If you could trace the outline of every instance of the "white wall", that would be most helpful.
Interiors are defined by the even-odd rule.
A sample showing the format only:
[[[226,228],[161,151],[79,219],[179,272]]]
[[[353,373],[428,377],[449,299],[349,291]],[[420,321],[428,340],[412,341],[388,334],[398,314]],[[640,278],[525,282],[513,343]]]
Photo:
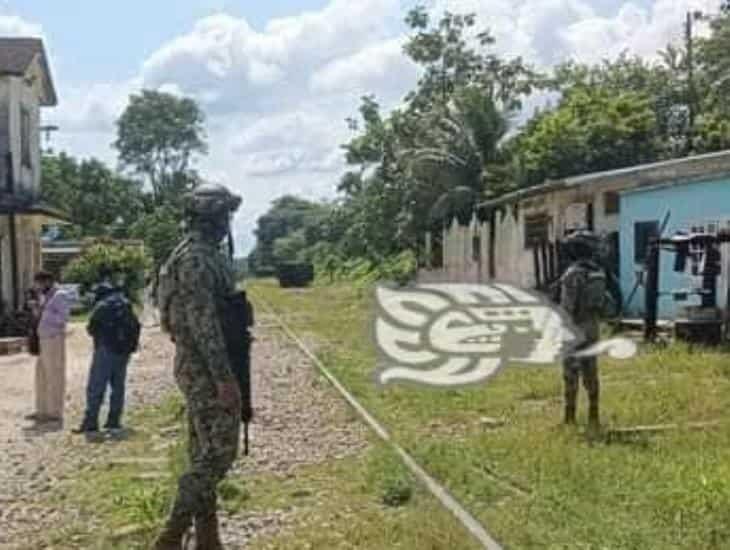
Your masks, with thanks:
[[[618,183],[587,186],[558,190],[518,202],[516,212],[512,204],[495,211],[495,280],[530,288],[535,286],[534,257],[532,248],[525,248],[525,220],[527,216],[543,213],[549,215],[552,220],[549,230],[549,238],[552,242],[563,237],[566,229],[566,210],[571,203],[593,203],[594,231],[604,236],[619,229],[619,214],[605,214],[604,193],[608,191],[616,191],[628,188],[632,184],[626,181]],[[475,219],[470,226],[461,226],[454,220],[444,233],[444,268],[438,273],[424,274],[424,279],[438,279],[456,282],[486,282],[489,278],[489,222],[478,223]],[[472,236],[480,234],[482,251],[480,266],[472,262]]]

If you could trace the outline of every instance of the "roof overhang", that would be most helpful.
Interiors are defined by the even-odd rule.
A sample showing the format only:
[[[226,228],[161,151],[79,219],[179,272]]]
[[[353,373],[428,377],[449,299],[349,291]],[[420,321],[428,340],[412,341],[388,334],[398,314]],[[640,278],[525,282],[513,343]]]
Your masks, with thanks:
[[[509,193],[495,199],[479,203],[476,207],[481,210],[490,210],[557,191],[570,190],[592,185],[631,183],[631,190],[639,190],[658,185],[696,181],[725,176],[730,172],[730,150],[722,151],[653,163],[628,167],[614,170],[579,175],[551,181]]]
[[[38,216],[46,218],[50,222],[59,222],[72,223],[69,215],[41,201],[28,201],[8,200],[8,198],[0,198],[0,215],[11,215]]]

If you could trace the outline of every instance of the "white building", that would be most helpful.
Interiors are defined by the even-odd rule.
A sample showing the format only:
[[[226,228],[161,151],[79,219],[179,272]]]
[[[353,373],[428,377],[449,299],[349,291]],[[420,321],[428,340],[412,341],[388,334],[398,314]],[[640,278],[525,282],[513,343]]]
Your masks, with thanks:
[[[442,264],[420,271],[419,279],[424,281],[480,282],[495,281],[510,283],[526,288],[535,288],[556,275],[558,242],[572,229],[589,229],[605,237],[610,246],[617,276],[622,252],[619,242],[621,193],[625,191],[676,182],[692,182],[730,175],[730,151],[714,153],[567,178],[524,189],[480,204],[470,225],[464,227],[455,221],[442,232]],[[658,212],[656,217],[660,219],[665,212]],[[427,235],[427,247],[433,236]]]
[[[40,128],[41,108],[57,105],[57,97],[42,41],[34,38],[0,38],[0,293],[4,312],[15,310],[23,305],[23,292],[30,287],[35,273],[41,267],[41,249],[40,236],[42,225],[61,216],[40,202],[41,160]]]

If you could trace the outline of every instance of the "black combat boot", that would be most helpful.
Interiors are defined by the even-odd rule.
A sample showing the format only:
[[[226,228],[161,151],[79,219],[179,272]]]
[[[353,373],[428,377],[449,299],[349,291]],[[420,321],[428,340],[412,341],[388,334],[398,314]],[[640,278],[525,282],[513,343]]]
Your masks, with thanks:
[[[576,406],[574,402],[572,403],[566,402],[564,411],[565,409],[564,423],[568,425],[574,425],[576,422]]]
[[[589,413],[588,420],[589,428],[596,430],[600,427],[599,414],[599,404],[597,399],[589,401]]]
[[[220,538],[218,519],[216,513],[212,512],[200,516],[196,516],[195,521],[195,539],[196,541],[195,550],[223,550],[224,547]]]

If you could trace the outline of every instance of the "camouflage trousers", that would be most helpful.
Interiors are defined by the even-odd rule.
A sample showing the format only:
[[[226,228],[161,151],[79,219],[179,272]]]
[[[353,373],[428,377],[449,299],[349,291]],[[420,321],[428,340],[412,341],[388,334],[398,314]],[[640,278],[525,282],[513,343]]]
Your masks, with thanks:
[[[193,518],[208,517],[215,514],[217,505],[217,485],[223,479],[235,460],[238,453],[240,436],[240,412],[233,413],[224,409],[214,402],[197,403],[189,398],[186,403],[188,408],[189,452],[190,463],[188,470],[179,478],[177,495],[170,518],[171,522],[189,524]]]
[[[579,378],[582,378],[582,382],[588,396],[589,404],[589,420],[593,422],[598,422],[598,405],[600,390],[597,359],[595,356],[588,358],[566,358],[563,363],[563,375],[565,387],[565,405],[566,421],[570,422],[574,421],[579,385]]]

